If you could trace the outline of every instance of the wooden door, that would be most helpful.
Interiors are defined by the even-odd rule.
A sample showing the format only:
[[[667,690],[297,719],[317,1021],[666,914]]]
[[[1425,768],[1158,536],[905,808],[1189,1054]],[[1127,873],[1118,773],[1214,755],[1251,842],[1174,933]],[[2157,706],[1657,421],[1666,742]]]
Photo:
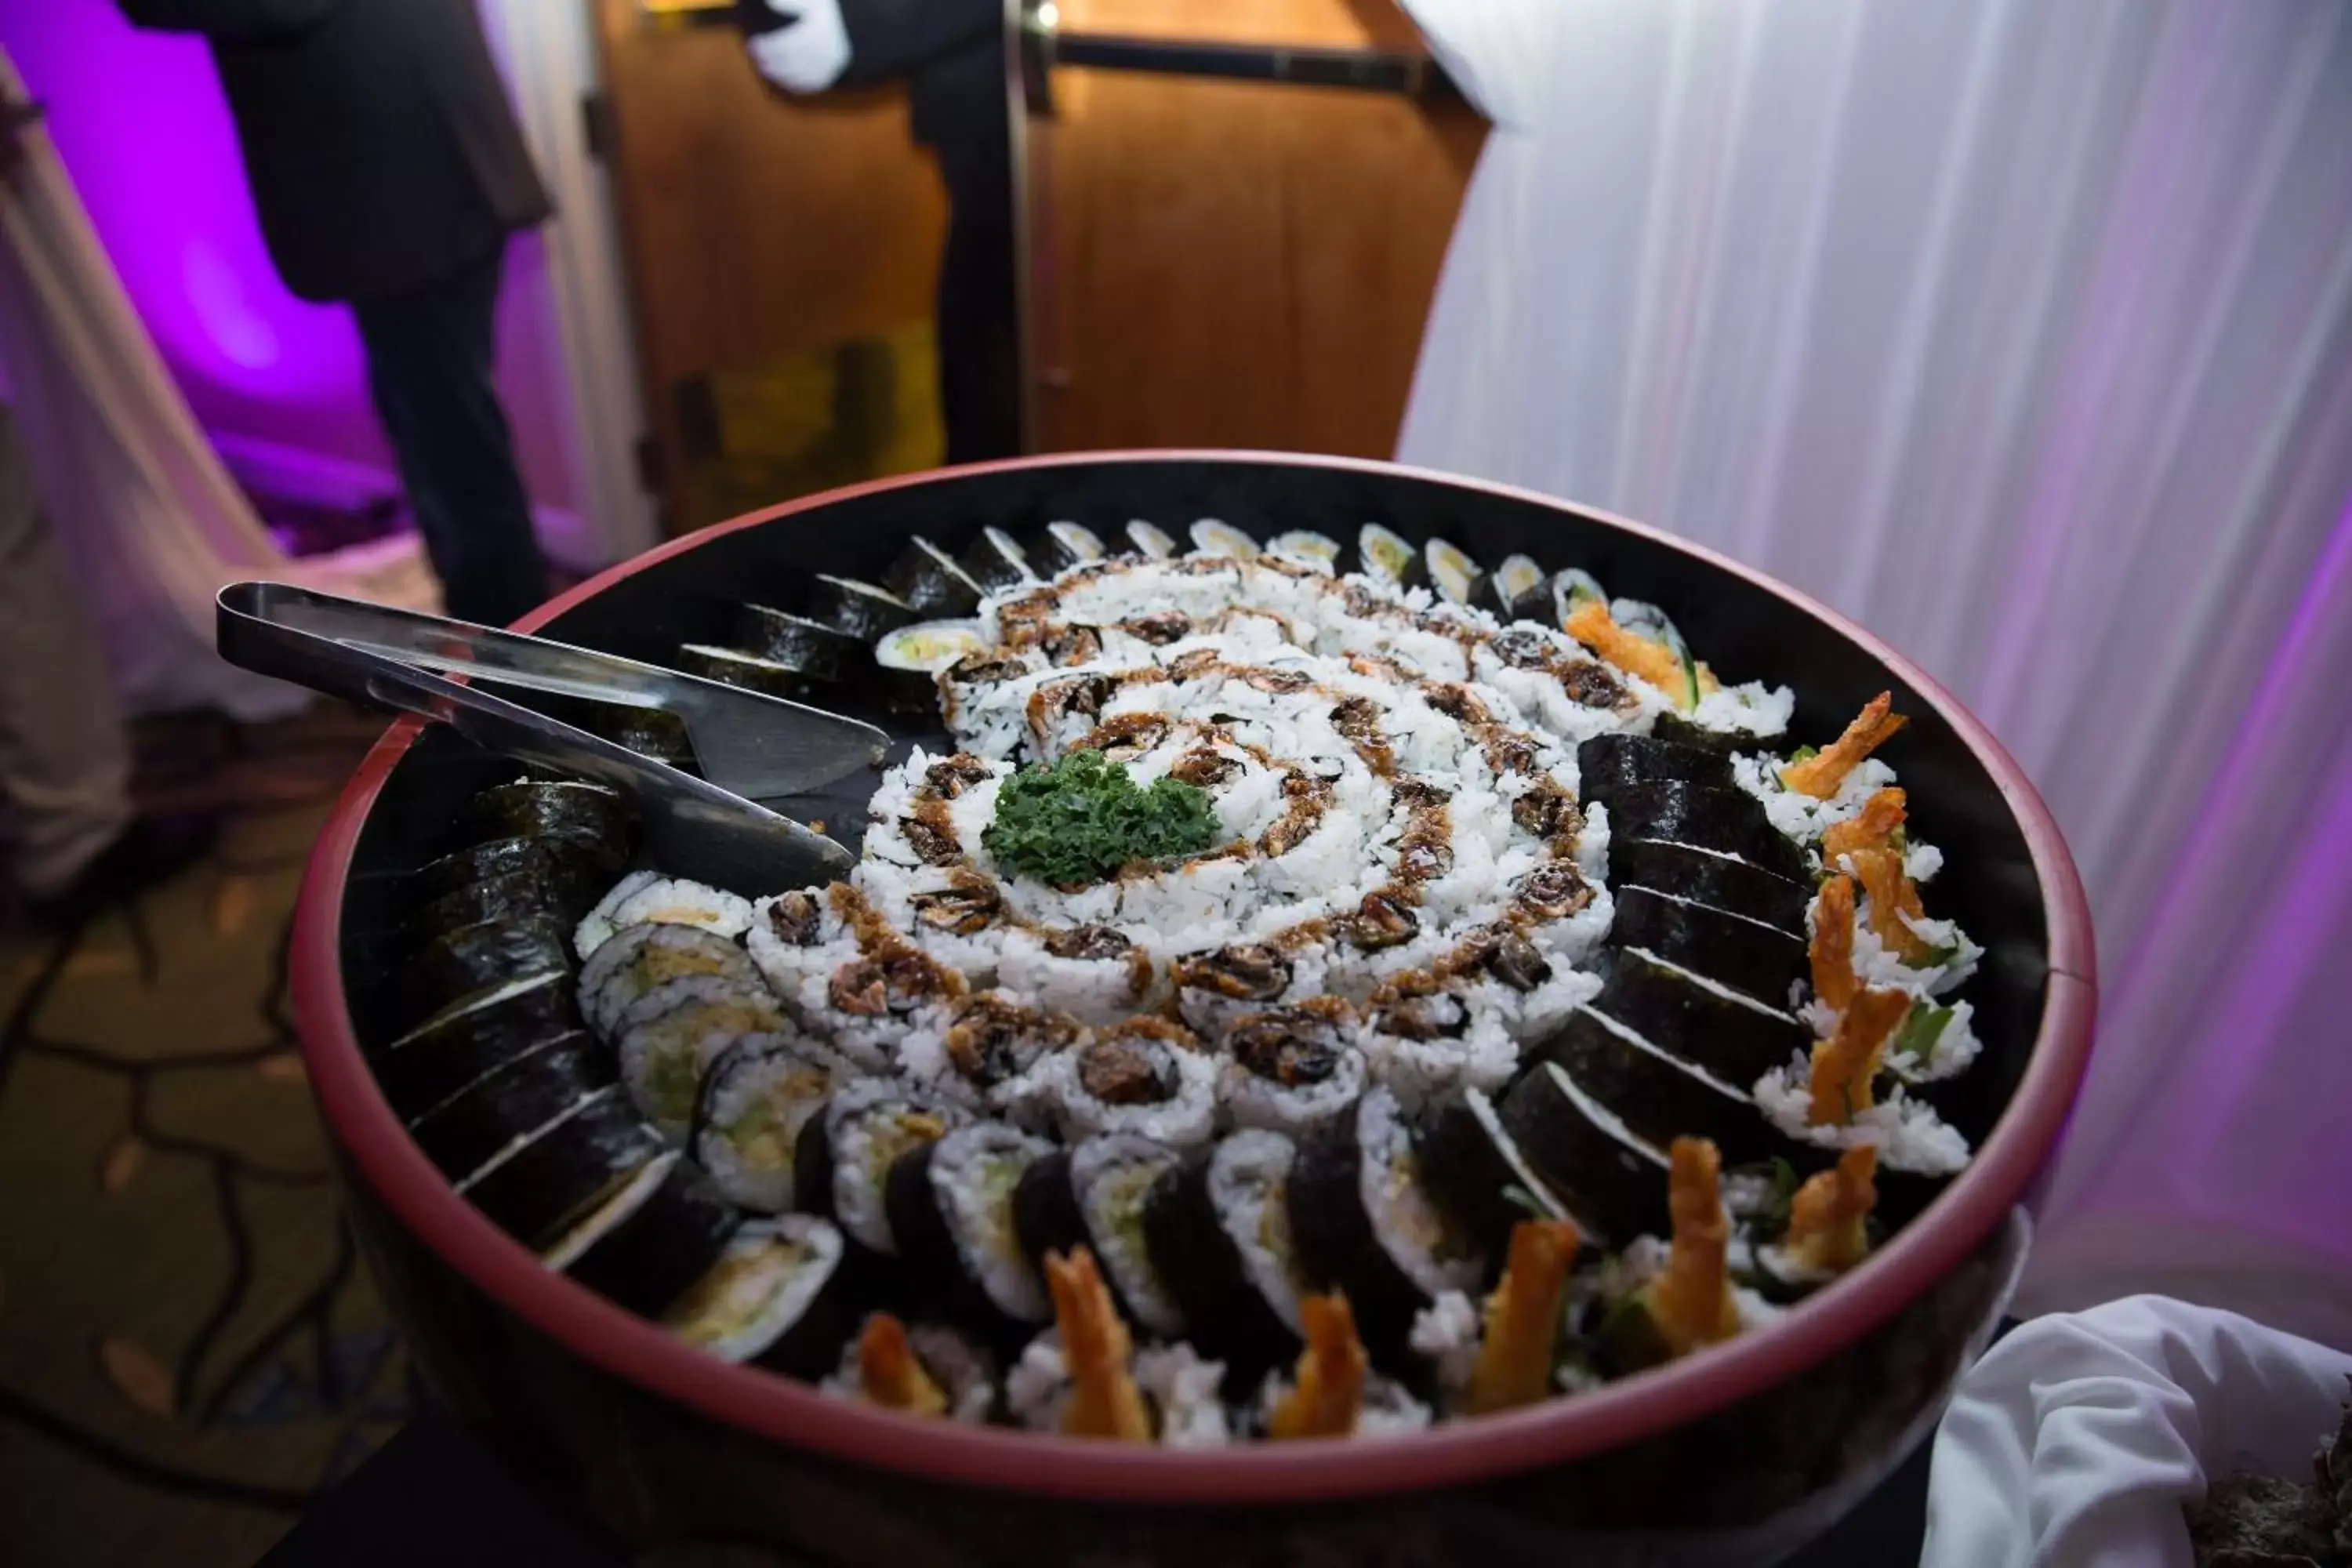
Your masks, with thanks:
[[[1387,457],[1392,451],[1432,293],[1485,124],[1463,101],[1341,88],[1220,80],[1060,64],[1050,68],[1051,112],[1027,116],[1031,440],[1041,449],[1199,445],[1267,447]],[[1422,48],[1411,22],[1387,0],[1058,0],[1061,35],[1413,52]]]
[[[866,477],[935,465],[941,451],[932,335],[933,289],[945,221],[945,200],[929,158],[911,143],[902,91],[882,88],[793,101],[763,83],[725,14],[653,16],[643,0],[585,0],[597,5],[609,166],[618,203],[645,393],[670,531],[681,531],[777,500]]]

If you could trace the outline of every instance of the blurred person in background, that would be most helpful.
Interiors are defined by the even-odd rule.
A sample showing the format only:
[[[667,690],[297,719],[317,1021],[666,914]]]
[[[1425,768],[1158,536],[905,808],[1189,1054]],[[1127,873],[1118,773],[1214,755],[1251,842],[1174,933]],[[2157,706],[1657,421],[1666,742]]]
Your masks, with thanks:
[[[965,463],[1017,455],[1020,449],[1017,303],[1013,176],[1002,5],[998,0],[738,0],[738,13],[755,65],[771,82],[796,95],[901,79],[908,84],[912,134],[936,155],[950,203],[950,224],[936,290],[938,362],[948,462]]]
[[[131,749],[97,636],[44,523],[26,457],[6,406],[0,405],[0,805],[5,806],[7,880],[38,922],[58,927],[79,924],[97,910],[172,877],[204,856],[216,836],[216,820],[202,815],[140,816],[131,799]],[[0,90],[0,203],[5,203],[25,153],[18,134],[39,117],[35,106],[7,101]]]
[[[543,600],[549,585],[508,423],[494,386],[495,310],[508,235],[541,224],[552,210],[521,137],[472,0],[118,0],[136,26],[201,34],[209,41],[237,132],[266,244],[286,287],[302,300],[351,305],[363,342],[373,399],[451,616],[503,626]]]

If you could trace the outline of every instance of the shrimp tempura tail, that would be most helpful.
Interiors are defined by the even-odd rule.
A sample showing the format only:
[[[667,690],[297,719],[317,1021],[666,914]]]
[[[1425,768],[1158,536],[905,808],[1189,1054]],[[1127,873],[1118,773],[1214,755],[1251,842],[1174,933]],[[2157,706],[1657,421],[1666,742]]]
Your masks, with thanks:
[[[1906,795],[1901,788],[1890,787],[1875,791],[1854,817],[1830,826],[1822,834],[1820,851],[1824,867],[1835,868],[1841,856],[1871,847],[1891,847],[1894,834],[1903,826],[1906,818]]]
[[[1353,1435],[1361,1408],[1368,1358],[1354,1326],[1352,1313],[1343,1294],[1305,1297],[1299,1306],[1307,1345],[1298,1360],[1295,1386],[1275,1405],[1268,1417],[1268,1435],[1275,1439],[1345,1436]]]
[[[1048,1252],[1044,1267],[1073,1389],[1062,1423],[1066,1435],[1146,1442],[1153,1440],[1150,1415],[1130,1370],[1131,1341],[1090,1251],[1081,1246],[1067,1256]]]
[[[1669,1198],[1673,1231],[1669,1258],[1664,1271],[1644,1289],[1651,1317],[1661,1337],[1675,1356],[1731,1337],[1738,1331],[1738,1310],[1730,1290],[1728,1265],[1729,1222],[1720,1194],[1720,1153],[1710,1140],[1678,1136],[1670,1148]]]
[[[1853,929],[1855,908],[1853,885],[1850,878],[1839,874],[1824,882],[1812,908],[1813,929],[1809,946],[1811,984],[1816,995],[1834,1010],[1843,1011],[1851,1002],[1856,984],[1853,963]]]
[[[1929,947],[1902,917],[1922,918],[1925,912],[1916,887],[1907,875],[1901,858],[1891,847],[1875,847],[1852,851],[1847,858],[1871,902],[1870,926],[1883,947],[1907,962],[1916,962],[1929,952]]]
[[[1578,1246],[1577,1228],[1567,1221],[1523,1220],[1513,1227],[1507,1267],[1485,1310],[1484,1338],[1467,1392],[1466,1407],[1475,1414],[1536,1403],[1549,1394],[1567,1277]]]
[[[1832,1038],[1815,1043],[1811,1056],[1808,1122],[1811,1125],[1845,1125],[1874,1103],[1873,1083],[1888,1038],[1912,1005],[1910,994],[1895,989],[1876,988],[1861,991],[1841,1015]]]
[[[1686,709],[1693,705],[1682,660],[1669,646],[1618,626],[1605,604],[1588,599],[1569,615],[1562,626],[1570,637],[1592,649],[1606,663],[1643,679],[1667,695],[1679,707]]]
[[[1799,1188],[1791,1202],[1790,1223],[1782,1245],[1788,1254],[1804,1266],[1828,1272],[1840,1273],[1860,1262],[1869,1250],[1864,1223],[1875,1202],[1874,1173],[1877,1149],[1864,1143],[1844,1151],[1835,1167],[1812,1175]]]
[[[856,1353],[859,1393],[866,1400],[879,1406],[926,1415],[942,1415],[948,1411],[948,1398],[914,1354],[903,1322],[887,1312],[876,1312],[867,1319],[858,1339]]]
[[[1891,712],[1891,692],[1883,691],[1873,699],[1836,741],[1809,758],[1784,766],[1780,773],[1780,781],[1790,790],[1824,800],[1836,794],[1845,775],[1906,724],[1906,717]]]

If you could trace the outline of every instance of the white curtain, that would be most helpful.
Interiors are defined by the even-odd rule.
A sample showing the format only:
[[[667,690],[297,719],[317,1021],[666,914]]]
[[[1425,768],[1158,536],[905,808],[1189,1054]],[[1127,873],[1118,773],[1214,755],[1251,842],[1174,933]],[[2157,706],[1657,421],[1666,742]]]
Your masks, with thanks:
[[[2090,888],[2103,954],[2105,1017],[2093,1074],[2047,1203],[2031,1299],[2054,1306],[2154,1288],[2228,1305],[2338,1344],[2352,1344],[2352,1033],[2341,1000],[2352,972],[2352,6],[2315,0],[1406,0],[1433,42],[1497,123],[1468,195],[1430,323],[1400,457],[1526,485],[1651,521],[1752,562],[1854,614],[1950,685],[2002,736],[2053,806]]]
[[[132,710],[213,705],[248,720],[284,714],[300,706],[308,694],[227,666],[213,653],[214,596],[224,584],[250,576],[279,578],[330,591],[425,608],[437,605],[437,591],[410,540],[298,563],[285,557],[223,468],[184,403],[121,285],[47,136],[31,132],[25,164],[0,189],[0,380],[19,423],[47,522],[88,596],[122,702]],[[13,102],[27,97],[13,62],[0,50],[0,87]]]

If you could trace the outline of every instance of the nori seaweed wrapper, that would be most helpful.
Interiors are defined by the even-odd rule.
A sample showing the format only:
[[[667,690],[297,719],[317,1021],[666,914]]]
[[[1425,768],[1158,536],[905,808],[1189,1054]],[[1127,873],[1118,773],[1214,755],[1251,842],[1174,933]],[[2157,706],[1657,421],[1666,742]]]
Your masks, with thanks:
[[[678,668],[688,674],[772,697],[794,700],[805,692],[807,681],[797,672],[743,652],[687,644],[678,649]]]
[[[1742,792],[1672,781],[1647,782],[1618,792],[1607,804],[1612,837],[1665,839],[1738,855],[1793,881],[1811,879],[1802,850],[1769,825],[1759,802]]]
[[[920,535],[913,536],[885,574],[884,585],[922,618],[959,618],[973,615],[982,596],[980,587],[946,552]]]
[[[1651,736],[1612,731],[1591,737],[1578,746],[1579,794],[1581,799],[1610,803],[1615,795],[1646,783],[1680,782],[1723,789],[1734,787],[1730,765],[1726,754]]]
[[[714,1263],[740,1222],[740,1215],[701,1166],[689,1158],[680,1157],[647,1198],[592,1243],[565,1270],[571,1278],[641,1317],[657,1317]]]
[[[1680,1135],[1705,1137],[1715,1141],[1727,1163],[1739,1163],[1790,1152],[1788,1142],[1739,1086],[1712,1082],[1660,1051],[1644,1048],[1614,1031],[1588,1006],[1573,1012],[1567,1023],[1538,1048],[1542,1059],[1559,1064],[1585,1093],[1616,1117],[1639,1138],[1661,1150]]]
[[[967,1264],[950,1216],[940,1206],[931,1168],[941,1140],[930,1140],[899,1156],[891,1165],[886,1179],[884,1199],[892,1235],[897,1241],[907,1286],[927,1302],[934,1302],[999,1347],[1017,1354],[1017,1347],[1038,1331],[1036,1324],[1022,1322],[1002,1310]]]
[[[1415,1140],[1423,1181],[1431,1194],[1491,1259],[1506,1258],[1511,1231],[1518,1221],[1535,1216],[1513,1194],[1514,1189],[1557,1217],[1572,1217],[1513,1144],[1488,1100],[1492,1127],[1473,1107],[1484,1095],[1476,1089],[1456,1088],[1432,1104],[1418,1120]],[[1523,1171],[1513,1164],[1514,1156],[1530,1168]]]
[[[581,1030],[545,1040],[499,1066],[410,1124],[410,1135],[432,1162],[455,1181],[479,1168],[516,1137],[547,1122],[590,1092],[615,1081],[610,1054]]]
[[[1013,1204],[1015,1228],[1022,1248],[1032,1263],[1041,1267],[1047,1252],[1067,1253],[1089,1241],[1088,1231],[1071,1179],[1071,1151],[1061,1148],[1032,1163],[1016,1186]]]
[[[511,837],[476,844],[425,865],[413,875],[413,894],[420,904],[433,901],[476,882],[517,876],[551,879],[585,875],[609,882],[617,878],[628,859],[625,845],[569,834]]]
[[[1602,952],[1594,966],[1604,977],[1604,987],[1591,1005],[1664,1049],[1738,1085],[1750,1085],[1765,1072],[1788,1063],[1795,1053],[1811,1050],[1812,1031],[1786,1012],[1767,1013],[1712,991],[1696,980],[1640,952],[1621,949]]]
[[[585,864],[561,867],[543,876],[520,872],[466,884],[421,907],[404,921],[404,932],[412,943],[421,946],[449,931],[488,921],[520,921],[544,916],[570,931],[609,887],[609,879]]]
[[[808,617],[868,645],[894,628],[912,623],[919,616],[916,607],[895,594],[871,584],[820,574],[813,578],[808,602]]]
[[[471,1184],[463,1194],[474,1205],[522,1244],[541,1251],[553,1245],[625,1178],[661,1151],[660,1136],[638,1115],[621,1089],[599,1089],[583,1108],[544,1131],[503,1163]]]
[[[824,624],[758,605],[745,605],[740,613],[736,646],[763,660],[781,665],[814,680],[837,681],[862,661],[864,646],[857,638]]]
[[[958,561],[971,579],[988,593],[1003,592],[1031,583],[1032,574],[1018,544],[1000,530],[983,528]]]
[[[1367,1350],[1386,1366],[1407,1365],[1407,1340],[1414,1317],[1430,1299],[1389,1255],[1360,1200],[1360,1172],[1363,1154],[1357,1130],[1359,1116],[1349,1113],[1302,1134],[1286,1186],[1287,1207],[1297,1258],[1303,1272],[1318,1289],[1344,1289]]]
[[[583,1027],[570,973],[552,971],[539,982],[491,1000],[504,986],[486,986],[477,998],[463,999],[388,1046],[371,1053],[371,1063],[379,1084],[394,1111],[405,1121],[419,1116],[488,1072],[549,1039]]]
[[[484,839],[569,835],[618,845],[625,855],[634,846],[635,821],[629,800],[618,790],[588,783],[522,780],[485,790],[475,800],[476,816]]]
[[[1598,1226],[1609,1243],[1620,1246],[1643,1233],[1664,1236],[1669,1233],[1667,1171],[1663,1160],[1624,1144],[1608,1130],[1590,1121],[1562,1087],[1568,1076],[1556,1064],[1543,1063],[1521,1078],[1498,1106],[1501,1121],[1522,1153],[1562,1200]]]
[[[1783,931],[1697,904],[1679,902],[1647,889],[1620,885],[1616,892],[1616,911],[1609,940],[1612,945],[1641,948],[1775,1007],[1786,1005],[1792,984],[1808,972],[1805,942]]]
[[[1214,1208],[1208,1182],[1213,1148],[1197,1151],[1160,1175],[1145,1196],[1143,1231],[1152,1265],[1185,1320],[1190,1342],[1204,1354],[1226,1363],[1226,1390],[1236,1394],[1254,1384],[1261,1373],[1296,1355],[1299,1341],[1252,1281],[1239,1250]]]
[[[1802,937],[1812,888],[1745,860],[1735,860],[1689,847],[1654,840],[1616,838],[1613,834],[1609,852],[1610,876],[1616,885],[1649,887],[1767,923]]]
[[[404,1024],[416,1024],[457,999],[503,981],[571,967],[569,928],[542,914],[518,921],[490,921],[445,932],[419,951],[404,967],[393,994]]]

